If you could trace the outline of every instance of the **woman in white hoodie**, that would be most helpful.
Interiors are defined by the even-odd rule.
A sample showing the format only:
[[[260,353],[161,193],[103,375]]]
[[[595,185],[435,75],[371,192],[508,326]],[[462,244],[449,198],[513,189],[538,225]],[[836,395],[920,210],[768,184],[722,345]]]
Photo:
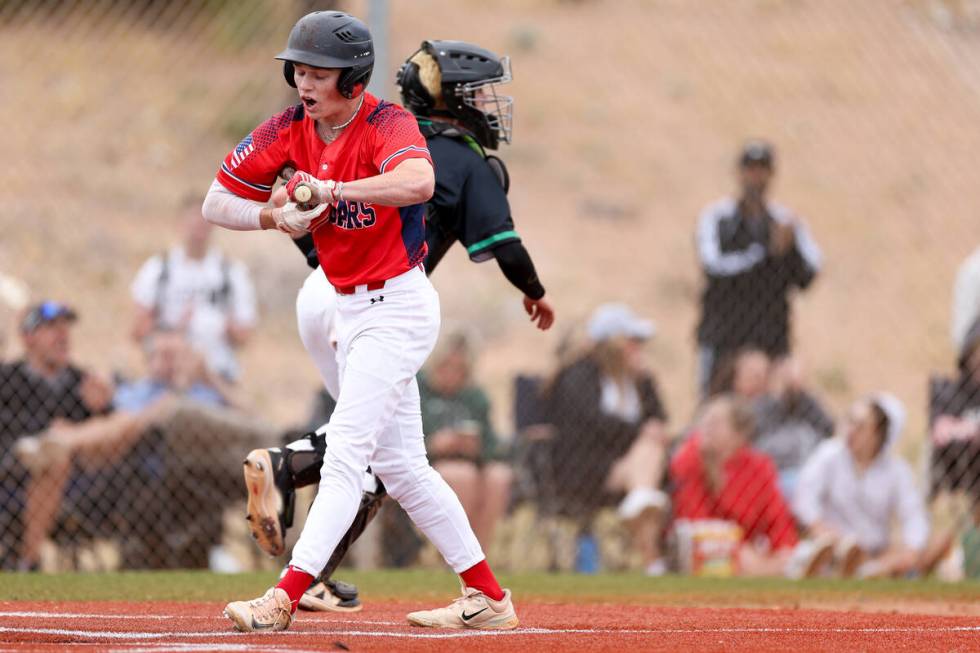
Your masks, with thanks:
[[[909,465],[891,450],[905,423],[905,411],[900,401],[890,394],[880,393],[859,401],[853,405],[838,437],[822,442],[802,468],[792,510],[813,539],[835,543],[841,575],[867,577],[897,576],[928,571],[935,561],[937,548],[929,543],[930,528],[923,498],[916,485]],[[900,538],[894,542],[891,536],[893,522],[900,525]]]

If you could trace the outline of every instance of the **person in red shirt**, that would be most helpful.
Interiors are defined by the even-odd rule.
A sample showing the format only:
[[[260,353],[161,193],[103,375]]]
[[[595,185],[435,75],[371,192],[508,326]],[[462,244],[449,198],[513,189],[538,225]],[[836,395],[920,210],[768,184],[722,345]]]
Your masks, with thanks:
[[[721,395],[706,404],[694,432],[680,447],[670,465],[670,475],[674,489],[672,498],[674,518],[687,520],[718,519],[735,522],[742,530],[744,541],[739,553],[739,566],[745,575],[782,574],[798,539],[797,529],[790,512],[778,489],[775,465],[769,458],[748,446],[756,426],[751,406],[731,395]]]
[[[414,117],[399,106],[379,100],[365,90],[373,68],[374,52],[370,32],[360,20],[338,11],[308,13],[295,24],[282,54],[286,79],[297,91],[301,102],[262,123],[225,157],[201,209],[206,220],[237,230],[277,229],[292,234],[311,232],[321,267],[337,293],[337,357],[341,391],[325,434],[327,445],[317,494],[287,570],[278,585],[256,600],[231,602],[224,611],[240,631],[276,631],[288,628],[299,600],[352,524],[361,499],[368,466],[461,577],[464,595],[446,608],[409,613],[408,622],[417,626],[512,630],[518,623],[509,590],[500,589],[456,495],[428,463],[424,444],[416,375],[435,344],[440,323],[439,298],[420,265],[426,254],[423,203],[433,194],[434,176],[430,155]],[[312,186],[323,203],[308,209],[291,201],[282,206],[265,206],[277,176],[286,166],[297,169],[286,189],[291,198],[299,182]],[[265,482],[248,485],[251,494],[273,487],[271,469],[264,468]]]

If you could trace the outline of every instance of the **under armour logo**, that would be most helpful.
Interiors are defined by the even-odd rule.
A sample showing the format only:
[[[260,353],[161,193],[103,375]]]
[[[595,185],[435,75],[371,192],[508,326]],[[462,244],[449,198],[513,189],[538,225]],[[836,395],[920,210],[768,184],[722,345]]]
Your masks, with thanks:
[[[384,296],[379,296],[376,298],[370,298],[370,302],[373,306],[376,302],[378,303],[383,302],[384,298]]]

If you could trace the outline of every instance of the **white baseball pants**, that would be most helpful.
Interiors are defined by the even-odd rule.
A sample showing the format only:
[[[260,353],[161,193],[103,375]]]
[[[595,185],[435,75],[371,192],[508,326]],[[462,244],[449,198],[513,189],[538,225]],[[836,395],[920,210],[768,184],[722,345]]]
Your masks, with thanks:
[[[326,389],[335,401],[339,395],[339,373],[334,338],[334,319],[337,303],[336,292],[321,269],[317,268],[312,271],[306,279],[297,296],[296,306],[298,331],[305,348],[313,359]]]
[[[417,268],[388,281],[383,289],[370,292],[361,287],[352,295],[338,295],[328,283],[325,287],[336,299],[335,323],[337,352],[330,347],[330,336],[313,338],[314,347],[327,343],[327,356],[335,356],[340,384],[336,408],[325,430],[327,446],[318,493],[294,552],[291,565],[315,577],[326,564],[339,541],[353,522],[363,491],[364,469],[370,465],[391,496],[400,504],[457,573],[469,568],[485,558],[457,496],[437,472],[430,467],[424,446],[419,393],[415,377],[434,346],[440,323],[438,295],[421,269]],[[323,352],[310,350],[321,373],[331,368],[328,360],[319,359]]]

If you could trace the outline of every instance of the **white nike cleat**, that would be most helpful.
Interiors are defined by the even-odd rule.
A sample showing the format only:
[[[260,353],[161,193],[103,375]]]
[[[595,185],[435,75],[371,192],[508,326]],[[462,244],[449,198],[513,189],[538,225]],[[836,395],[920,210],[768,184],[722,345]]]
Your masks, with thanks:
[[[508,630],[516,628],[519,624],[512,602],[510,590],[504,590],[504,597],[498,601],[494,601],[478,590],[471,588],[464,588],[463,596],[454,600],[448,607],[431,610],[414,612],[407,615],[407,620],[411,625],[423,627],[463,629],[493,629]]]
[[[291,609],[291,602],[286,591],[280,588],[270,588],[262,597],[249,601],[240,601],[229,603],[224,610],[224,615],[230,619],[238,630],[243,632],[284,631],[290,626],[292,620]]]

